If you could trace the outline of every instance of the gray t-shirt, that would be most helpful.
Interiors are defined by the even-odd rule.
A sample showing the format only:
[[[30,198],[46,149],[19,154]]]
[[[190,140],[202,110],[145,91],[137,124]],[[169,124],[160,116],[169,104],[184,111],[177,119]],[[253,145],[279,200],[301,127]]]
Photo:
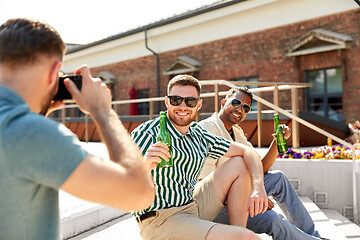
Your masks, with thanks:
[[[19,240],[28,239],[60,239],[60,228],[58,194],[58,190],[86,156],[87,153],[73,133],[64,126],[31,111],[28,106],[21,97],[11,90],[0,86],[0,217],[0,239],[15,239]]]

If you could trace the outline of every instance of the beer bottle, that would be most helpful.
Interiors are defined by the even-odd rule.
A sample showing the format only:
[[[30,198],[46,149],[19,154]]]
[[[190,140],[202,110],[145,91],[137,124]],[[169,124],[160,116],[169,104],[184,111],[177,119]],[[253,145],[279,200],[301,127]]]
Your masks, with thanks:
[[[278,153],[284,153],[288,151],[288,148],[286,139],[284,138],[283,129],[281,125],[280,124],[279,116],[278,114],[274,114],[275,129],[274,132],[276,142],[278,151]]]
[[[167,130],[166,123],[167,115],[166,117],[166,112],[162,112],[164,111],[160,112],[160,121],[159,132],[157,137],[157,141],[160,142],[165,143],[169,148],[170,157],[168,162],[161,158],[162,161],[158,164],[158,167],[172,167],[173,165],[172,149],[171,142],[171,137],[169,131]]]

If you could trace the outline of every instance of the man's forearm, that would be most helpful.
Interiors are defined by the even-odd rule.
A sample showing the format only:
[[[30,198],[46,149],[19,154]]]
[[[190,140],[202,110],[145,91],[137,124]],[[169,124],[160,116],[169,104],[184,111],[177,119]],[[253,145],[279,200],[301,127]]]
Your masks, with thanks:
[[[263,157],[261,161],[262,161],[263,168],[264,174],[268,172],[271,167],[274,163],[278,155],[277,147],[275,141],[275,139],[274,138],[267,152]]]
[[[252,187],[264,186],[262,185],[264,184],[263,177],[263,167],[261,161],[257,152],[254,153],[255,150],[251,149],[247,149],[247,151],[246,149],[243,156],[244,160],[244,161],[248,169],[249,173],[251,177]]]

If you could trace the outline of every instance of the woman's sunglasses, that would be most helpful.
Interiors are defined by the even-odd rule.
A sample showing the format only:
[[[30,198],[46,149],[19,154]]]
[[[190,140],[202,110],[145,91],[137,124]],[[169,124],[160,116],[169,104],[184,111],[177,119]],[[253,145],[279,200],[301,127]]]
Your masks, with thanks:
[[[251,109],[252,108],[248,105],[244,103],[243,103],[239,100],[235,98],[231,101],[231,103],[233,107],[238,108],[240,106],[242,106],[242,110],[244,113],[248,113]]]
[[[193,108],[196,107],[197,104],[199,100],[199,98],[191,97],[187,97],[173,96],[166,96],[169,98],[171,106],[178,106],[184,101],[187,107]]]

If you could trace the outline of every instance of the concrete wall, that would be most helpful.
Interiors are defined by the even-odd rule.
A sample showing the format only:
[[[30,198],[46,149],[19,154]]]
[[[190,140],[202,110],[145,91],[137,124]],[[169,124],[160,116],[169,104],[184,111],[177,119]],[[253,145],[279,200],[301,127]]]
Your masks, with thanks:
[[[277,159],[272,169],[282,170],[289,179],[300,179],[300,188],[299,195],[306,195],[316,203],[314,200],[314,192],[325,192],[328,196],[328,204],[317,204],[322,208],[327,208],[334,209],[341,213],[343,212],[344,207],[353,205],[353,185],[352,176],[353,162],[350,160],[312,160],[298,159],[300,160],[292,159]],[[360,175],[358,172],[356,184],[357,188],[357,206],[360,207],[360,192],[359,188],[360,184]],[[360,162],[356,160],[356,167],[359,169]]]

